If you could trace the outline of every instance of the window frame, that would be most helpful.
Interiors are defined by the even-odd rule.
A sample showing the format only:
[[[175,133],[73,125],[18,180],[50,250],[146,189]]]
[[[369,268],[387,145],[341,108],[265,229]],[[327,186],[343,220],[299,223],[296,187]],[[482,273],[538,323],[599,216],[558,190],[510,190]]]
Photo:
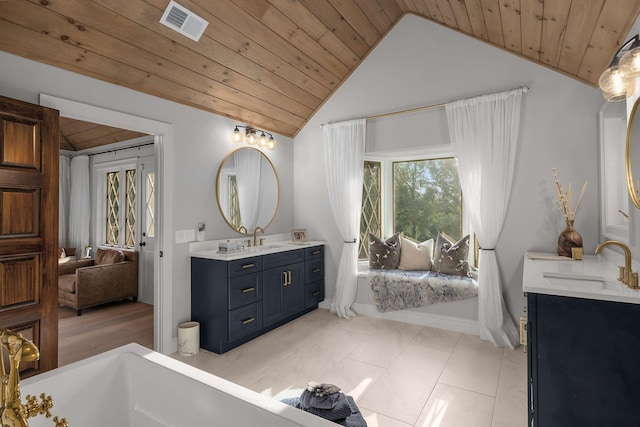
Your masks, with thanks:
[[[381,238],[385,239],[393,235],[395,217],[394,204],[393,165],[394,162],[414,161],[433,160],[447,158],[454,158],[457,163],[457,158],[454,154],[450,144],[440,144],[416,150],[408,150],[404,152],[372,153],[366,153],[364,157],[365,161],[380,162],[381,190]],[[464,194],[462,194],[461,208],[462,212],[462,236],[470,235],[469,265],[477,267],[477,259],[478,247],[477,240],[472,230],[470,218],[464,206]],[[359,270],[366,270],[368,267],[368,259],[359,259],[358,264]]]
[[[135,247],[135,242],[139,240],[140,214],[140,203],[139,199],[140,177],[138,160],[137,157],[113,161],[94,164],[93,173],[94,191],[95,197],[94,201],[95,205],[95,220],[93,221],[94,235],[98,246],[109,246],[127,248],[131,248]],[[118,244],[114,245],[106,243],[106,218],[107,196],[106,181],[107,173],[118,172],[120,176],[119,192],[118,197],[120,205],[118,215],[119,226]],[[135,208],[136,222],[134,228],[134,245],[126,245],[126,235],[125,231],[126,225],[126,170],[135,170],[135,179],[136,197]]]

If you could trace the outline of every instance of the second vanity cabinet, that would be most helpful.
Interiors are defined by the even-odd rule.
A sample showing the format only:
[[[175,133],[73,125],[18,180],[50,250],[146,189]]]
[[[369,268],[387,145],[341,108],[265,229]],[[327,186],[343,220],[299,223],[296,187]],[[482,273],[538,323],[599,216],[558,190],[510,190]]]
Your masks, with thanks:
[[[640,305],[636,304],[541,294],[527,293],[528,320],[529,412],[529,426],[557,427],[576,426],[631,426],[640,424],[640,317]]]
[[[618,263],[608,263],[599,256],[586,255],[583,261],[558,261],[534,260],[525,255],[523,277],[523,290],[527,297],[528,427],[568,427],[636,426],[640,424],[640,315],[640,291],[630,289],[616,281]]]
[[[320,245],[226,261],[192,256],[191,261],[191,288],[192,320],[200,323],[200,344],[202,348],[221,354],[318,307],[318,303],[324,299],[324,246]]]

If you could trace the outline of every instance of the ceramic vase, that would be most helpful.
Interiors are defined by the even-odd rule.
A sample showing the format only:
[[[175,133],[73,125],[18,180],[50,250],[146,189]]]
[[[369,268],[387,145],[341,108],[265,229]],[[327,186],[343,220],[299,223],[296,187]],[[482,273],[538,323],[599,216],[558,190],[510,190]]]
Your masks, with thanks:
[[[583,248],[583,243],[581,235],[574,229],[574,220],[567,220],[565,229],[561,232],[558,238],[557,253],[561,256],[572,257],[572,248]]]

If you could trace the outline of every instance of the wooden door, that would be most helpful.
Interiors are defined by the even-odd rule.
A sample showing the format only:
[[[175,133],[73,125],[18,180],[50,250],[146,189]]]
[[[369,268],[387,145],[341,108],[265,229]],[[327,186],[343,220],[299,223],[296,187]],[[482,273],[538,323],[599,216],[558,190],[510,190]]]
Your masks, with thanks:
[[[58,188],[59,142],[58,111],[0,96],[0,328],[8,328],[20,332],[35,343],[40,351],[40,360],[21,366],[25,377],[57,367],[58,353],[57,257],[58,247]]]

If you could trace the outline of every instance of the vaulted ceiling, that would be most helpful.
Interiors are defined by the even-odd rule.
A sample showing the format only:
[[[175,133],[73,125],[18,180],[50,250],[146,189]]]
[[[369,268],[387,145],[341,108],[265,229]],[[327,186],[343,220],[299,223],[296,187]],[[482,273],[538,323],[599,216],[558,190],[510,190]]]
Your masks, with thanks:
[[[413,13],[548,67],[590,85],[595,85],[634,23],[640,10],[640,0],[181,0],[177,2],[210,23],[198,43],[159,23],[170,0],[0,0],[0,49],[65,69],[205,110],[266,130],[292,137],[405,13]]]
[[[70,151],[80,151],[112,144],[124,141],[128,141],[146,136],[147,134],[78,120],[62,117],[61,116],[59,125],[60,131],[60,149]]]

